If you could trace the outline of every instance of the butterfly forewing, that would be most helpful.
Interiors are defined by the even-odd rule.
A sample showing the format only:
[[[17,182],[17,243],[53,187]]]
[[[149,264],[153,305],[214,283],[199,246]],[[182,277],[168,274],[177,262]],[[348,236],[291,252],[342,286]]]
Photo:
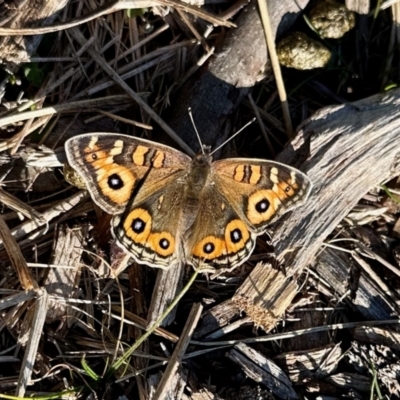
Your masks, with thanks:
[[[123,212],[138,187],[141,186],[149,192],[155,188],[159,189],[170,182],[174,175],[187,168],[191,160],[188,156],[174,149],[142,139],[134,138],[126,135],[106,133],[95,133],[76,136],[68,140],[65,145],[68,162],[83,178],[94,201],[109,214],[119,214]],[[149,174],[149,171],[158,171],[158,173]]]
[[[257,233],[263,233],[267,226],[274,222],[283,214],[303,204],[308,196],[312,186],[308,177],[303,173],[292,167],[279,163],[267,160],[251,159],[227,159],[213,162],[213,178],[215,185],[224,195],[252,230]]]

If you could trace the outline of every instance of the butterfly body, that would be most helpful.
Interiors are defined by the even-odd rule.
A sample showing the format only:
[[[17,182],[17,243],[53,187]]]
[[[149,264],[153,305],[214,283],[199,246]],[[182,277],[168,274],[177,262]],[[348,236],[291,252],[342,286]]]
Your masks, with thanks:
[[[285,212],[303,203],[310,192],[311,184],[306,175],[291,167],[268,160],[237,158],[214,161],[208,153],[197,155],[192,159],[179,151],[157,143],[124,135],[107,133],[80,134],[66,142],[66,151],[69,163],[82,176],[95,203],[105,211],[114,216],[111,223],[113,234],[118,244],[133,256],[137,262],[160,268],[168,268],[174,265],[186,263],[203,270],[212,271],[233,269],[248,259],[254,249],[256,236],[264,232],[269,225]]]

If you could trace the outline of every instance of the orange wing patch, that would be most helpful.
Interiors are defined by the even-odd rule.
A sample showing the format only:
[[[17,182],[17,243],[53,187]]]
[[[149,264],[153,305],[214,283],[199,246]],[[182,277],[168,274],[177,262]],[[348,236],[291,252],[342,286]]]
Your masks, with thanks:
[[[151,233],[152,223],[152,218],[150,214],[146,209],[138,208],[130,212],[123,224],[124,229],[126,236],[134,242],[142,247],[148,248],[160,256],[165,257],[172,255],[175,250],[175,239],[169,232]]]
[[[273,218],[284,201],[286,201],[296,195],[296,190],[299,188],[293,176],[289,181],[278,181],[277,177],[272,168],[271,173],[271,179],[274,183],[272,189],[268,189],[258,190],[248,197],[248,203],[246,212],[246,216],[252,224],[257,225],[267,222]]]
[[[123,143],[121,140],[117,140],[114,147],[108,152],[101,149],[97,144],[97,138],[93,137],[88,145],[84,150],[86,161],[94,167],[96,175],[96,179],[103,195],[116,204],[124,204],[129,200],[132,190],[136,182],[136,176],[127,168],[117,164],[114,161],[114,155],[117,155],[121,153],[123,148]]]
[[[157,150],[155,155],[152,160],[152,164],[154,168],[162,168],[164,163],[165,157],[165,153],[161,151]]]
[[[203,239],[194,247],[193,251],[193,255],[198,258],[202,260],[212,260],[221,256],[226,255],[226,246],[225,241],[215,237],[216,236],[208,236]]]
[[[135,165],[142,166],[145,164],[145,157],[148,152],[149,152],[149,148],[141,145],[138,145],[132,155],[132,160]]]
[[[237,253],[245,247],[250,237],[249,231],[244,223],[240,219],[236,219],[229,222],[225,230],[225,243],[228,255],[229,254]]]

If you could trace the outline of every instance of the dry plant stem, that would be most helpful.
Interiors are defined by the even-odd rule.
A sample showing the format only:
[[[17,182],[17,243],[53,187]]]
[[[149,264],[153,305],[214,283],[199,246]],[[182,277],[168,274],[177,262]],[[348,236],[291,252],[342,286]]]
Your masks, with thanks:
[[[25,304],[31,299],[36,296],[36,292],[32,290],[30,291],[25,291],[11,295],[7,297],[0,299],[0,310],[13,307],[14,306],[20,304]],[[4,318],[3,318],[0,324],[0,331],[3,327],[2,324],[4,324]]]
[[[249,93],[248,98],[251,106],[257,119],[260,128],[266,142],[269,151],[271,155],[271,158],[275,158],[275,154],[276,155],[269,137],[267,131],[266,133],[265,127],[259,113],[258,108],[253,99],[251,93]]]
[[[241,327],[247,325],[252,325],[253,323],[251,318],[249,317],[244,317],[232,323],[228,324],[224,326],[212,333],[204,337],[204,340],[215,340],[219,338],[220,337],[226,336],[227,334],[232,332]]]
[[[44,116],[49,115],[53,115],[58,113],[69,112],[73,112],[80,111],[84,108],[92,108],[98,106],[110,105],[128,101],[130,97],[126,95],[114,95],[112,96],[105,97],[94,99],[76,101],[44,108],[37,110],[20,113],[0,118],[0,127],[16,123],[25,120]]]
[[[271,321],[264,328],[268,330],[274,326],[273,319],[278,319],[280,315],[270,311],[281,309],[280,304],[295,296],[296,290],[293,282],[313,260],[327,237],[365,194],[376,185],[400,174],[399,150],[400,146],[400,91],[396,90],[346,105],[330,107],[321,110],[302,124],[301,129],[295,140],[278,156],[277,161],[285,162],[299,168],[309,176],[314,186],[310,197],[305,205],[282,217],[274,227],[275,231],[272,236],[272,240],[278,260],[285,267],[286,275],[280,286],[274,285],[270,278],[270,271],[259,268],[257,277],[252,274],[253,282],[263,282],[264,287],[275,287],[275,291],[265,292],[261,300],[255,286],[251,289],[251,282],[245,281],[243,285],[249,285],[248,298],[257,300],[254,304],[258,305],[267,304],[269,308],[265,308],[264,314],[258,314],[262,324],[267,319]],[[286,298],[281,297],[281,293],[286,293]]]
[[[37,353],[45,321],[48,301],[48,294],[43,288],[40,292],[33,309],[33,315],[31,319],[30,331],[22,363],[16,391],[16,396],[21,397],[25,395],[26,388],[29,383],[34,366]],[[26,316],[26,319],[29,315],[29,312]]]
[[[0,36],[18,36],[39,35],[69,29],[111,13],[121,10],[133,8],[137,9],[144,8],[148,8],[159,5],[165,5],[180,9],[197,16],[217,25],[229,27],[234,27],[234,24],[212,15],[200,9],[181,2],[178,0],[127,0],[118,0],[107,3],[93,11],[81,17],[76,18],[68,22],[64,23],[54,24],[51,26],[36,28],[22,28],[18,29],[8,28],[0,28]]]
[[[271,341],[275,341],[297,337],[308,334],[312,334],[318,332],[324,332],[332,330],[350,329],[362,326],[374,326],[387,325],[400,324],[400,319],[393,319],[391,320],[384,320],[376,321],[378,320],[346,323],[332,324],[310,328],[292,331],[290,332],[274,334],[270,334],[266,336],[260,336],[255,338],[219,341],[204,341],[191,340],[190,344],[206,347],[225,346],[234,345],[240,343],[263,343]]]
[[[16,271],[19,278],[19,282],[24,290],[38,289],[39,287],[36,281],[32,275],[20,250],[19,246],[14,237],[13,237],[9,228],[0,215],[0,236],[3,244],[7,252],[9,258],[13,266]]]
[[[82,191],[77,193],[47,210],[42,214],[44,218],[45,223],[43,225],[47,224],[51,220],[61,214],[64,214],[71,210],[74,207],[88,198],[88,195],[86,191]],[[11,231],[13,237],[17,240],[30,233],[38,228],[37,222],[28,221],[18,226]],[[0,241],[0,248],[3,248],[2,241]]]
[[[170,388],[171,383],[176,373],[185,353],[199,320],[203,308],[201,304],[198,303],[193,305],[184,328],[180,336],[179,340],[169,361],[162,378],[153,397],[153,400],[160,400],[165,399]]]
[[[136,60],[118,69],[117,73],[121,74],[121,79],[125,80],[135,76],[171,58],[175,55],[174,48],[177,50],[183,46],[185,42],[183,42],[176,45],[169,46],[171,51],[169,51],[165,48],[157,50],[142,57],[138,60]],[[108,88],[114,86],[115,82],[111,79],[105,77],[94,84],[81,91],[71,98],[76,99],[87,96],[90,97],[98,92]],[[141,65],[135,68],[132,67],[141,64]],[[157,57],[154,56],[158,54],[162,54]],[[126,70],[128,72],[121,73]]]
[[[180,11],[178,10],[179,15],[188,27],[191,32],[201,44],[203,46],[205,53],[209,53],[211,49],[205,40],[199,33],[193,25],[185,13],[186,12]]]
[[[194,155],[193,150],[189,148],[185,142],[174,132],[170,126],[166,124],[138,94],[132,90],[120,76],[107,64],[102,56],[93,48],[89,47],[87,50],[91,56],[105,72],[109,74],[115,82],[117,84],[140,106],[141,106],[148,115],[161,126],[164,131],[183,149],[190,155]],[[86,39],[78,29],[72,28],[70,31],[71,36],[82,46],[86,43]]]
[[[94,111],[110,118],[116,120],[139,127],[144,129],[151,130],[153,129],[153,127],[149,125],[145,124],[135,121],[122,117],[119,116],[115,114],[98,109],[93,109],[93,111]]]
[[[126,361],[132,354],[140,345],[142,343],[160,326],[163,320],[173,309],[177,305],[180,300],[189,289],[197,277],[199,272],[197,269],[192,275],[190,279],[173,301],[170,305],[160,317],[146,333],[141,336],[129,350],[127,350],[123,357],[120,358],[111,368],[109,373],[111,374],[123,365]]]
[[[124,310],[124,320],[125,324],[131,324],[145,331],[147,325],[146,320],[131,312],[127,310]],[[153,332],[157,335],[175,344],[179,339],[179,337],[161,327],[159,327]],[[121,319],[121,307],[119,306],[113,305],[112,308],[113,313],[109,316],[116,319]],[[1,304],[0,307],[1,310]]]
[[[267,0],[258,0],[260,10],[261,18],[263,24],[268,51],[270,58],[271,63],[274,73],[278,91],[281,102],[282,109],[284,121],[286,129],[286,133],[289,139],[292,139],[294,137],[294,133],[289,110],[286,92],[276,51],[274,40],[274,36],[272,32],[270,20],[268,11]]]
[[[20,213],[30,220],[35,220],[40,221],[40,225],[47,223],[44,219],[42,214],[38,212],[34,209],[23,202],[19,199],[7,192],[0,187],[0,201],[5,205],[15,211]]]

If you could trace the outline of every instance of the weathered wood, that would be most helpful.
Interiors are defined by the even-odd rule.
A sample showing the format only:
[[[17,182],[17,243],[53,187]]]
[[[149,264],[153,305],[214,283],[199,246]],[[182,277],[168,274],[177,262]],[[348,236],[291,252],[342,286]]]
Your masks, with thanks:
[[[257,275],[253,274],[242,284],[248,286],[247,296],[257,298],[260,289],[253,282],[263,282],[263,287],[275,288],[264,293],[263,303],[269,306],[253,321],[268,330],[273,327],[279,315],[273,310],[281,310],[280,304],[283,300],[287,303],[296,295],[296,278],[313,260],[326,238],[343,218],[356,204],[361,197],[377,184],[400,174],[400,161],[398,151],[400,144],[400,90],[395,90],[346,105],[324,108],[302,124],[295,140],[278,156],[278,160],[298,167],[309,176],[314,186],[308,201],[304,206],[282,217],[275,225],[272,240],[278,260],[285,267],[286,275],[279,286],[274,283],[275,276],[266,268],[258,270]],[[279,295],[283,292],[287,293],[284,299]],[[267,318],[270,323],[264,325]]]
[[[282,315],[291,303],[293,297],[291,294],[296,292],[298,286],[293,281],[287,284],[287,278],[284,273],[268,263],[259,262],[244,282],[238,289],[232,299],[237,308],[245,311],[248,316],[253,320],[256,325],[261,327],[266,330],[273,327],[276,321],[276,317]]]
[[[184,355],[191,339],[195,328],[196,327],[203,308],[201,304],[198,303],[193,305],[182,333],[173,353],[165,370],[162,378],[153,397],[154,400],[161,400],[166,398],[167,393],[174,392],[171,382],[176,381],[175,376],[182,361]]]
[[[58,229],[54,244],[50,264],[58,266],[50,269],[45,281],[44,286],[48,294],[54,296],[49,301],[46,322],[61,320],[61,323],[58,329],[66,333],[71,324],[76,322],[77,311],[68,306],[64,301],[70,298],[77,298],[81,292],[78,290],[81,267],[80,260],[85,247],[84,238],[85,236],[84,231],[86,227],[82,226],[71,229],[61,224]],[[59,296],[59,301],[53,298]]]
[[[182,280],[184,273],[184,266],[179,265],[167,270],[158,270],[151,301],[147,317],[147,326],[150,327],[161,315],[176,296],[179,291],[182,287]],[[176,308],[162,321],[162,326],[166,326],[170,324],[174,321],[176,313]]]
[[[204,313],[197,329],[194,335],[196,339],[202,338],[219,329],[227,325],[231,320],[239,315],[240,311],[238,307],[230,300],[227,300],[219,304],[218,304],[205,312]]]
[[[34,368],[36,356],[43,331],[43,328],[45,321],[48,302],[48,295],[45,289],[38,292],[38,297],[33,308],[31,309],[29,313],[24,316],[30,321],[29,334],[23,360],[21,366],[16,392],[16,396],[20,397],[24,397],[27,387],[30,383],[30,379]]]
[[[372,343],[380,345],[387,346],[395,350],[400,350],[400,334],[392,330],[370,326],[362,326],[358,327],[354,330],[353,337],[356,341],[357,340],[368,343]]]
[[[290,352],[284,353],[274,357],[274,361],[289,375],[290,382],[298,384],[314,378],[316,379],[320,379],[332,373],[336,368],[342,357],[342,351],[340,345],[329,344],[322,347],[309,350]]]
[[[231,350],[227,354],[228,358],[240,365],[247,376],[257,382],[261,382],[269,389],[270,389],[273,395],[283,399],[297,399],[298,397],[292,386],[292,384],[283,371],[272,361],[259,352],[248,346],[242,343],[238,344]]]
[[[353,373],[339,373],[325,378],[325,382],[330,383],[334,385],[344,391],[345,389],[350,390],[354,390],[357,392],[368,393],[371,389],[371,378]]]
[[[7,2],[3,2],[0,7],[1,25],[4,29],[6,27],[19,28],[41,26],[51,24],[57,18],[59,11],[67,5],[69,0],[50,0],[46,1],[26,0],[21,1]],[[34,36],[3,36],[0,41],[0,59],[3,64],[17,64],[30,61],[31,55],[35,53],[38,46],[42,38],[39,34]]]
[[[354,262],[348,254],[335,249],[325,248],[316,258],[313,262],[313,270],[323,279],[320,285],[315,278],[317,288],[318,286],[322,289],[324,281],[334,292],[328,294],[340,298],[348,292],[347,300],[349,299],[351,287],[350,281],[351,277],[351,267],[354,266]],[[367,319],[371,320],[378,319],[388,319],[397,314],[397,306],[392,298],[385,293],[367,273],[361,272],[357,285],[354,299],[351,302],[353,307],[357,307],[358,311]]]

